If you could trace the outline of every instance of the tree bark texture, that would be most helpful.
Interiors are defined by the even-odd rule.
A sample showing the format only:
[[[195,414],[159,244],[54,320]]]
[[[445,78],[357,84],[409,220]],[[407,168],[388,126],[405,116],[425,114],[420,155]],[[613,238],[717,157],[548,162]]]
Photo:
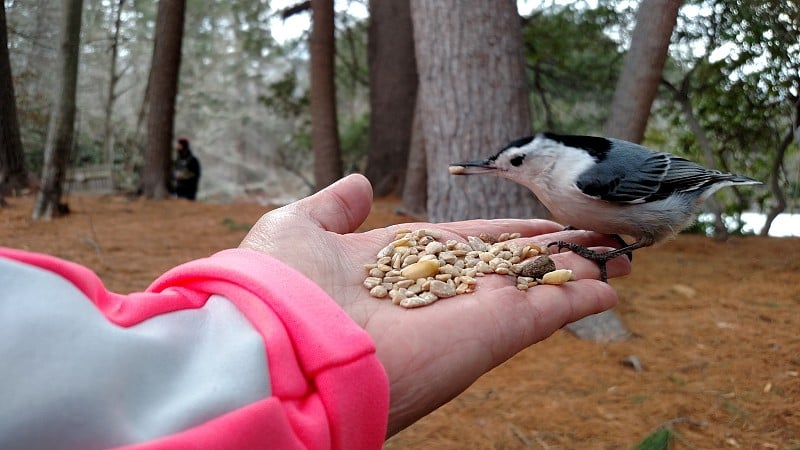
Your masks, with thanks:
[[[410,146],[402,195],[402,213],[411,216],[420,221],[428,221],[427,212],[427,173],[425,141],[419,108],[420,102],[417,98],[414,114]]]
[[[310,102],[312,143],[314,159],[314,177],[316,190],[320,190],[343,177],[337,116],[334,71],[335,41],[334,26],[334,0],[312,0],[311,5],[313,18],[310,40]]]
[[[4,204],[4,198],[18,188],[27,187],[28,177],[21,140],[17,113],[12,71],[8,49],[7,30],[5,10],[5,2],[0,7],[0,86],[4,86],[0,91],[0,206]]]
[[[147,123],[147,138],[142,179],[142,190],[145,197],[159,199],[167,197],[171,180],[172,148],[176,99],[178,91],[178,86],[185,11],[185,0],[159,0],[157,15],[154,48],[151,66],[150,98]]]
[[[64,0],[63,14],[60,38],[60,52],[58,60],[58,77],[54,96],[55,100],[48,129],[41,182],[33,212],[33,218],[47,220],[67,212],[61,202],[66,170],[73,145],[74,127],[76,112],[76,92],[79,60],[80,34],[83,4],[83,0]]]
[[[448,164],[459,161],[488,158],[511,141],[531,133],[531,118],[524,64],[521,25],[515,3],[511,0],[411,0],[419,84],[420,105],[428,167],[428,214],[431,221],[436,222],[477,218],[523,218],[544,217],[548,214],[530,191],[505,179],[478,176],[456,177],[449,174]]]
[[[632,34],[630,47],[623,61],[623,65],[611,105],[610,114],[605,127],[606,135],[638,143],[642,141],[650,114],[651,107],[657,93],[667,55],[672,33],[676,23],[681,0],[642,0],[636,16],[636,24]]]
[[[104,153],[106,160],[110,167],[113,166],[113,114],[114,104],[117,98],[116,89],[120,76],[117,72],[118,47],[119,43],[122,19],[122,13],[125,0],[118,0],[114,24],[114,30],[111,39],[111,52],[109,64],[109,82],[105,106],[103,144]]]
[[[368,33],[368,53],[370,100],[370,119],[369,142],[365,174],[372,184],[376,197],[394,193],[399,194],[402,189],[408,159],[417,87],[417,76],[410,8],[410,0],[369,0],[370,18]]]

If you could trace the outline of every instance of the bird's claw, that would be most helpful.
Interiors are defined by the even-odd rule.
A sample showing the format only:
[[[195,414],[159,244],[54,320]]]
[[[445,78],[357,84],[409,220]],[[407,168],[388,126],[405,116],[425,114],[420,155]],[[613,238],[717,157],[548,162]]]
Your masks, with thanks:
[[[553,246],[558,246],[558,252],[566,248],[584,258],[594,261],[600,269],[601,281],[608,283],[608,280],[606,262],[620,255],[613,252],[600,252],[594,251],[586,247],[574,243],[563,241],[555,241],[546,246],[548,249]]]
[[[620,248],[625,247],[629,245],[619,234],[612,234],[608,235],[615,239],[620,246]],[[575,226],[567,225],[561,230],[564,231],[579,230]],[[633,255],[632,251],[625,253],[631,263],[633,259]],[[559,251],[562,249],[568,247],[559,247]],[[548,247],[555,244],[556,243],[551,243]]]

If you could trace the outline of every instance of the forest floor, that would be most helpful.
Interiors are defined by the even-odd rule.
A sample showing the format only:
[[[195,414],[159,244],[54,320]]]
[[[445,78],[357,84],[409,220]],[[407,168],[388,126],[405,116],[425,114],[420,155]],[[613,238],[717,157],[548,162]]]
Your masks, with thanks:
[[[621,297],[617,310],[635,336],[624,343],[601,344],[581,341],[564,331],[522,352],[481,379],[459,397],[389,440],[384,449],[629,449],[660,426],[669,424],[677,434],[673,449],[800,449],[800,238],[735,237],[724,243],[693,235],[682,235],[672,242],[636,252],[632,275],[611,281]],[[68,199],[72,215],[49,222],[31,222],[32,197],[11,198],[12,207],[0,210],[0,245],[46,252],[87,265],[97,272],[111,290],[124,293],[143,289],[157,276],[174,265],[237,245],[248,229],[267,209],[254,203],[218,204],[173,200],[157,202],[114,196],[71,195]],[[399,203],[394,199],[378,199],[364,229],[408,221],[393,212]],[[635,355],[644,368],[638,372],[621,361]]]

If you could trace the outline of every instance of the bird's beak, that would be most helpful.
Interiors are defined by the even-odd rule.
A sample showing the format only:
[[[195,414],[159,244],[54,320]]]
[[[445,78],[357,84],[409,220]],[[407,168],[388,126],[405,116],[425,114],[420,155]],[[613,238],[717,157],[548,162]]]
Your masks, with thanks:
[[[493,173],[497,171],[497,167],[495,165],[493,160],[486,159],[486,160],[471,161],[454,163],[449,165],[449,173],[455,175],[465,175],[482,174]]]

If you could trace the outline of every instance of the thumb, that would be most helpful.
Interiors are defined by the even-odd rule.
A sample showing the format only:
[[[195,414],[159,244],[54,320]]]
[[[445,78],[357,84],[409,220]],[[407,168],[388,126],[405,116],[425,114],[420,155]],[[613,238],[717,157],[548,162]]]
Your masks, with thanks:
[[[317,193],[298,202],[295,206],[306,215],[321,226],[325,230],[341,234],[353,232],[363,223],[370,211],[372,203],[372,188],[369,182],[363,175],[353,174],[341,179]]]

